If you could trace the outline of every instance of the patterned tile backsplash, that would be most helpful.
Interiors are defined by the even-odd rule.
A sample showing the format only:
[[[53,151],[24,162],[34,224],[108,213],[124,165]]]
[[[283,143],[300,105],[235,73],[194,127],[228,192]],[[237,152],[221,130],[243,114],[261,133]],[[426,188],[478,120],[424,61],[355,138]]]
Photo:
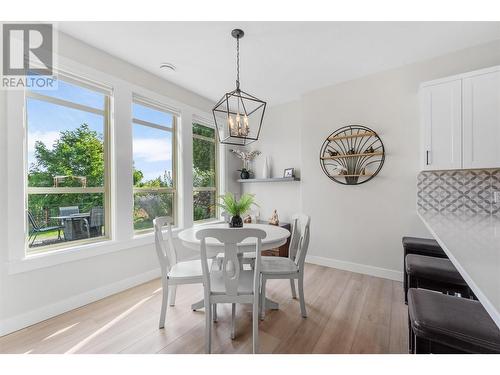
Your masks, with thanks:
[[[500,203],[495,203],[493,199],[493,191],[500,191],[500,169],[486,169],[482,170],[461,170],[439,171],[421,171],[417,177],[417,205],[419,210],[458,214],[480,214],[500,216]]]

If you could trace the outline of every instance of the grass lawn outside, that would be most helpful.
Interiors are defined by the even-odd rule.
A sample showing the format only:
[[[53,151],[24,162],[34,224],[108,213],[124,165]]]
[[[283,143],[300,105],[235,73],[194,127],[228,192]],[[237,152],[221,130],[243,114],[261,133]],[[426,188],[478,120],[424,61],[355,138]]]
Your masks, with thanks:
[[[135,220],[134,223],[134,230],[136,231],[140,231],[150,229],[154,228],[153,227],[153,222],[152,220],[144,219],[140,218],[142,219]]]

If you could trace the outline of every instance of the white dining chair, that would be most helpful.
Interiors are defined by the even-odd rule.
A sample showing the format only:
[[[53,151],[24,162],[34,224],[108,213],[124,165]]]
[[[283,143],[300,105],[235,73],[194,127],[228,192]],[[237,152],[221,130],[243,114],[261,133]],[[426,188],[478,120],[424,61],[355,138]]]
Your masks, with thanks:
[[[197,239],[201,240],[201,257],[204,286],[204,297],[206,317],[205,348],[207,353],[211,353],[212,305],[220,303],[232,303],[231,326],[231,339],[235,338],[235,315],[236,303],[253,304],[253,322],[252,326],[253,336],[253,353],[257,353],[258,349],[259,292],[260,288],[261,242],[266,236],[266,232],[260,229],[250,228],[209,228],[200,230],[196,234]],[[247,238],[256,238],[255,257],[255,266],[253,270],[242,270],[242,256],[238,252],[237,245]],[[206,238],[213,238],[224,244],[224,257],[221,269],[211,269],[207,256]]]
[[[177,285],[203,283],[203,277],[201,264],[201,260],[178,261],[178,255],[172,237],[172,218],[167,216],[162,217],[158,217],[153,220],[155,239],[155,246],[161,269],[162,291],[162,302],[159,325],[159,329],[164,328],[167,309],[167,305],[174,306],[175,302]],[[211,267],[211,259],[207,262]],[[166,226],[166,232],[163,231]],[[166,233],[166,239],[163,237]],[[170,293],[170,301],[169,298],[169,291]]]
[[[270,279],[289,279],[293,298],[296,298],[295,279],[298,279],[298,286],[301,314],[305,319],[307,316],[303,287],[304,271],[304,264],[309,244],[310,228],[310,217],[304,214],[297,214],[292,216],[292,231],[289,249],[289,257],[263,256],[261,260],[261,293],[260,316],[263,321],[265,313],[266,287],[266,282]]]

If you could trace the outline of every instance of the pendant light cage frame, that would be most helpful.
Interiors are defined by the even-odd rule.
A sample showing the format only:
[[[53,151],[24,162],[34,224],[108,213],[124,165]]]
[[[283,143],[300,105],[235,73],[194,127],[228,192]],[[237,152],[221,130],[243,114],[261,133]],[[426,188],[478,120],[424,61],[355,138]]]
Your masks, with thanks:
[[[237,66],[236,89],[225,94],[212,109],[215,125],[220,143],[239,146],[245,146],[258,140],[260,135],[263,120],[267,103],[260,99],[240,89],[239,72],[239,40],[244,36],[244,32],[239,29],[235,29],[230,33],[237,41]]]

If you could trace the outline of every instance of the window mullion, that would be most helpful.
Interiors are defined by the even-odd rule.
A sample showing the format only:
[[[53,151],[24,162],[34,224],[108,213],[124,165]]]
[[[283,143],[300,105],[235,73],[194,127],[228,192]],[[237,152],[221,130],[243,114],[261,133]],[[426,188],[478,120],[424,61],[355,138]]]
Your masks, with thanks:
[[[28,187],[27,190],[28,194],[75,194],[98,193],[105,193],[105,187],[89,187],[85,188],[81,187]]]
[[[215,187],[193,187],[193,191],[215,191],[218,189]]]
[[[173,132],[173,129],[169,127],[162,125],[157,124],[143,120],[137,119],[138,118],[133,118],[132,122],[136,124],[137,124],[153,128],[158,129],[164,131]]]
[[[62,99],[50,96],[48,96],[35,92],[27,91],[26,95],[31,98],[49,103],[66,107],[86,112],[88,112],[104,116],[106,111],[95,108],[72,102]]]
[[[208,142],[215,143],[215,139],[214,138],[210,138],[205,136],[202,136],[197,134],[193,134],[193,138]]]

